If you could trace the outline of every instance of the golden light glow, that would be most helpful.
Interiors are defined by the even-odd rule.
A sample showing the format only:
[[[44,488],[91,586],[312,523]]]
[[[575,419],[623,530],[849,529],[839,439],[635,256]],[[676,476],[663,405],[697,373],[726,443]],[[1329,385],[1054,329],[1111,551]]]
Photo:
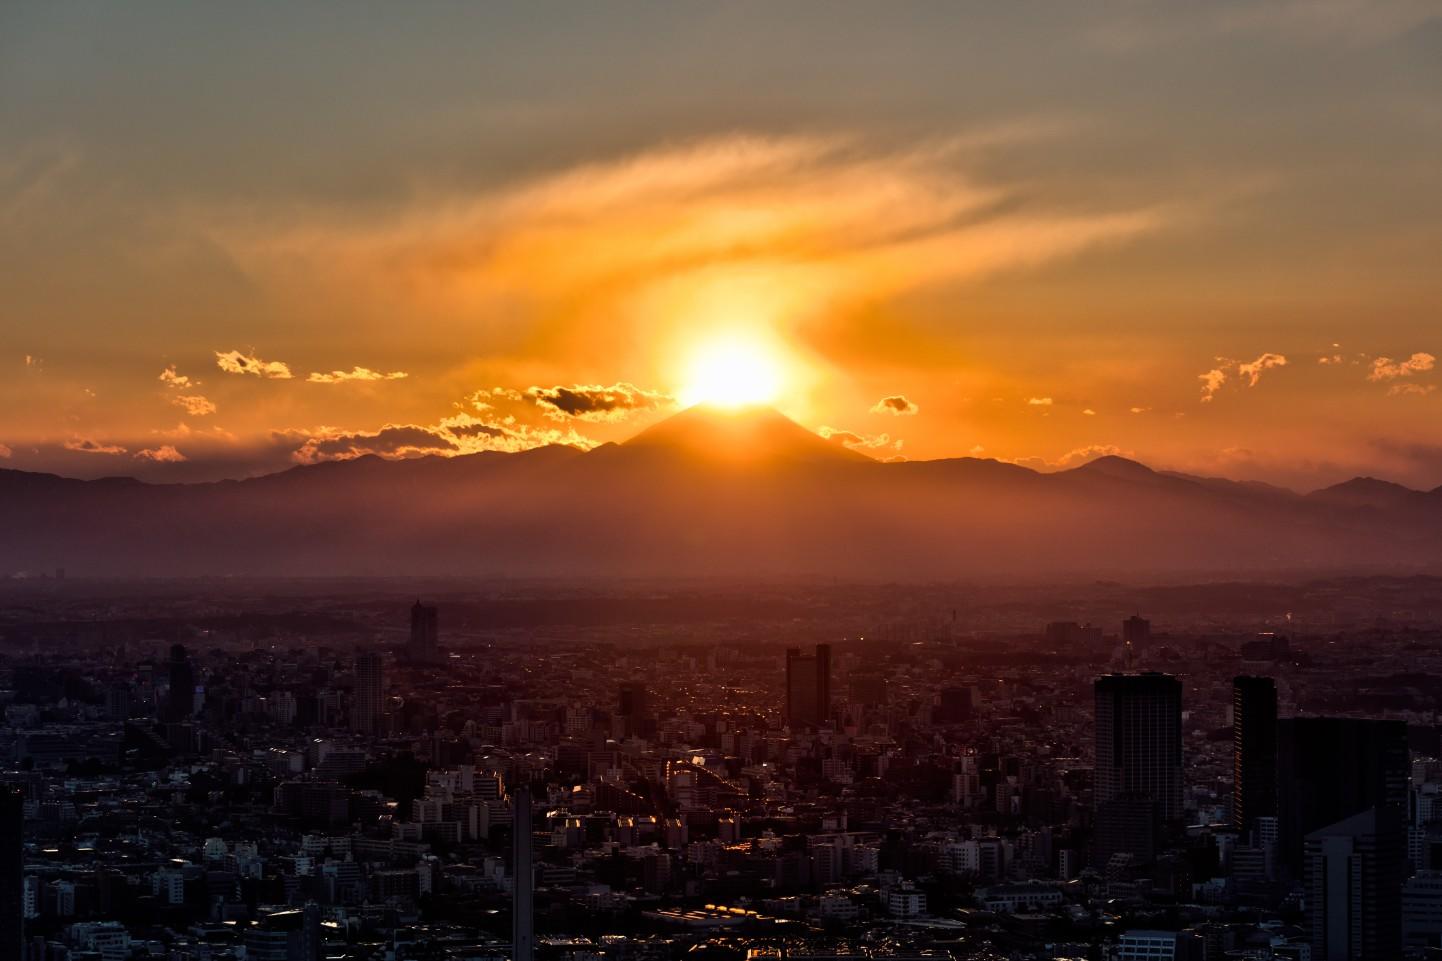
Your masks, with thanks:
[[[729,334],[708,340],[698,345],[693,352],[679,398],[684,406],[706,404],[731,408],[757,404],[769,404],[776,400],[782,384],[781,366],[773,351],[759,339],[740,334]]]

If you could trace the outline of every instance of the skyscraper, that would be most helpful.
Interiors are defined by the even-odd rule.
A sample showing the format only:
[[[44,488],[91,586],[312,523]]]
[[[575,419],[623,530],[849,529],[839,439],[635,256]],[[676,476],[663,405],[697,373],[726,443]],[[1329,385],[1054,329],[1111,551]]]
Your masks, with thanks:
[[[411,620],[409,641],[407,647],[406,658],[409,662],[417,664],[436,664],[439,660],[438,633],[438,609],[434,606],[423,605],[418,599],[411,609]]]
[[[169,688],[166,705],[165,720],[172,721],[181,721],[191,717],[194,711],[195,693],[196,686],[194,672],[190,664],[187,651],[183,645],[176,644],[171,647],[168,665]]]
[[[1124,643],[1130,648],[1139,653],[1149,646],[1151,638],[1151,622],[1137,615],[1133,615],[1122,622],[1122,635]]]
[[[530,789],[526,785],[515,789],[512,795],[513,867],[514,872],[513,911],[513,942],[512,961],[532,961],[534,937],[534,884],[532,842],[532,815]]]
[[[644,737],[654,733],[654,724],[648,688],[644,682],[636,681],[626,681],[619,686],[618,715],[623,721],[623,733],[628,736],[636,735]]]
[[[791,727],[820,726],[830,717],[831,650],[829,644],[817,644],[813,655],[803,654],[799,648],[788,648],[786,654],[786,718]]]
[[[1130,675],[1116,674],[1099,677],[1094,684],[1096,737],[1095,799],[1098,809],[1109,801],[1147,799],[1157,804],[1157,817],[1168,823],[1182,818],[1182,779],[1181,682],[1175,677],[1158,673],[1145,673]]]
[[[1270,817],[1276,815],[1277,713],[1277,693],[1274,681],[1268,677],[1237,676],[1233,684],[1233,738],[1234,746],[1232,824],[1246,839],[1257,817]]]
[[[1406,723],[1402,721],[1325,717],[1288,718],[1278,722],[1277,804],[1282,860],[1294,878],[1301,878],[1306,835],[1376,807],[1406,813],[1409,764]],[[1390,827],[1390,819],[1383,819],[1381,827]]]
[[[0,790],[0,958],[22,958],[24,950],[23,928],[24,906],[23,876],[24,868],[24,794],[20,789],[6,787]]]
[[[354,665],[355,678],[352,707],[352,728],[360,732],[374,734],[380,731],[383,712],[383,662],[380,654],[371,650],[356,654]]]
[[[1313,961],[1390,961],[1402,957],[1402,890],[1405,872],[1405,846],[1401,811],[1385,806],[1372,808],[1307,834],[1305,841],[1307,912]]]

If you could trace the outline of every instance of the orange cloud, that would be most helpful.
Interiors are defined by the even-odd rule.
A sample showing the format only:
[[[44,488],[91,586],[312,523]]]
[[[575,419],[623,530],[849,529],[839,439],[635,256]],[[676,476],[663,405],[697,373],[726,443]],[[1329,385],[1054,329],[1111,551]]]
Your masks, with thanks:
[[[1269,352],[1261,355],[1255,360],[1251,362],[1240,364],[1237,369],[1240,376],[1246,378],[1249,386],[1256,387],[1264,370],[1287,365],[1287,358],[1283,355]]]
[[[1286,366],[1288,362],[1287,357],[1279,353],[1264,352],[1251,362],[1243,362],[1223,357],[1216,358],[1218,366],[1198,376],[1202,383],[1201,403],[1209,403],[1227,382],[1230,374],[1234,373],[1250,387],[1256,387],[1264,371],[1278,367]]]
[[[919,407],[903,395],[891,395],[883,398],[870,408],[870,413],[889,414],[897,416],[912,416],[918,413]]]
[[[250,375],[270,379],[291,379],[293,375],[287,363],[276,361],[265,361],[253,355],[236,350],[226,352],[215,352],[217,366],[224,372],[235,374]]]
[[[823,426],[816,432],[824,439],[833,441],[853,450],[885,448],[889,447],[895,450],[900,450],[904,443],[902,439],[892,439],[889,434],[866,435],[847,430]]]
[[[119,455],[127,453],[127,449],[122,446],[102,443],[89,438],[67,440],[63,445],[66,450],[84,453],[112,455]]]
[[[1417,352],[1404,361],[1394,361],[1388,357],[1378,357],[1373,360],[1367,380],[1377,382],[1412,376],[1416,373],[1429,371],[1434,368],[1436,358],[1431,353]]]
[[[134,455],[135,459],[147,460],[159,463],[180,463],[189,459],[173,445],[163,445],[159,447],[139,450]]]
[[[348,304],[419,307],[427,317],[464,317],[471,326],[511,331],[518,321],[539,324],[548,363],[589,358],[626,338],[671,360],[699,333],[743,324],[788,333],[823,315],[834,320],[875,301],[922,288],[975,281],[1005,271],[1029,269],[1162,229],[1176,214],[1158,209],[1048,209],[1044,203],[1007,203],[1020,198],[967,172],[969,156],[954,143],[929,143],[907,150],[877,150],[848,137],[732,137],[646,151],[471,195],[430,196],[414,208],[358,222],[354,216],[258,219],[252,211],[216,215],[216,232],[231,254],[254,275],[281,277],[291,293],[311,304],[323,292]]]
[[[306,380],[311,383],[330,384],[338,384],[350,382],[365,382],[398,380],[407,378],[409,373],[402,371],[378,372],[364,367],[356,366],[349,371],[335,370],[328,373],[322,372],[311,372]]]

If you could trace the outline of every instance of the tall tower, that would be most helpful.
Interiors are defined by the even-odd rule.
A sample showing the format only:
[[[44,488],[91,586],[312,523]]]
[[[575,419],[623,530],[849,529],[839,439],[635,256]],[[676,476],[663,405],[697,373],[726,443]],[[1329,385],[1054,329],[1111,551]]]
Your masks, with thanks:
[[[407,661],[418,664],[433,664],[439,660],[438,637],[438,609],[434,606],[423,605],[418,599],[411,609],[410,639],[407,648]]]
[[[1273,679],[1268,677],[1237,676],[1233,684],[1233,716],[1234,768],[1232,824],[1245,838],[1258,817],[1276,816],[1277,715],[1278,711],[1277,691]]]
[[[533,961],[534,923],[534,880],[532,846],[532,814],[530,788],[522,785],[512,793],[513,857],[514,872],[513,895],[513,944],[512,961]]]
[[[176,644],[171,647],[168,665],[169,687],[165,721],[181,721],[191,717],[194,711],[195,695],[195,677],[184,645]]]
[[[799,648],[788,648],[786,652],[786,720],[792,727],[821,726],[830,716],[831,688],[831,649],[829,644],[817,644],[814,654],[803,654]]]
[[[355,679],[352,708],[352,728],[360,732],[374,734],[380,731],[383,712],[383,662],[380,654],[373,651],[357,653],[354,664]]]
[[[23,920],[23,870],[24,794],[19,789],[7,788],[0,790],[0,957],[19,958],[24,957]]]
[[[1096,737],[1095,799],[1098,809],[1110,801],[1145,799],[1155,804],[1158,817],[1165,822],[1177,821],[1183,816],[1181,703],[1182,685],[1175,676],[1151,672],[1132,675],[1115,674],[1099,677],[1094,684]]]

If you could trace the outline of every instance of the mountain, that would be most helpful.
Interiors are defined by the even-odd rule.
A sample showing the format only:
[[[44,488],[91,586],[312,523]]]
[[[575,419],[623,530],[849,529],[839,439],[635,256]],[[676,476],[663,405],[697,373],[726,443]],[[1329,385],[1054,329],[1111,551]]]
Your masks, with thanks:
[[[1363,478],[1305,496],[1265,485],[1155,471],[1135,461],[1109,456],[1054,474],[976,457],[885,464],[817,436],[769,408],[730,412],[692,407],[624,442],[585,451],[567,447],[394,461],[372,457],[300,467],[255,479],[199,484],[149,484],[122,478],[85,481],[0,469],[0,571],[63,568],[80,575],[211,575],[452,574],[588,577],[816,574],[873,579],[934,579],[977,576],[1112,576],[1436,568],[1442,561],[1442,491],[1419,492]]]

